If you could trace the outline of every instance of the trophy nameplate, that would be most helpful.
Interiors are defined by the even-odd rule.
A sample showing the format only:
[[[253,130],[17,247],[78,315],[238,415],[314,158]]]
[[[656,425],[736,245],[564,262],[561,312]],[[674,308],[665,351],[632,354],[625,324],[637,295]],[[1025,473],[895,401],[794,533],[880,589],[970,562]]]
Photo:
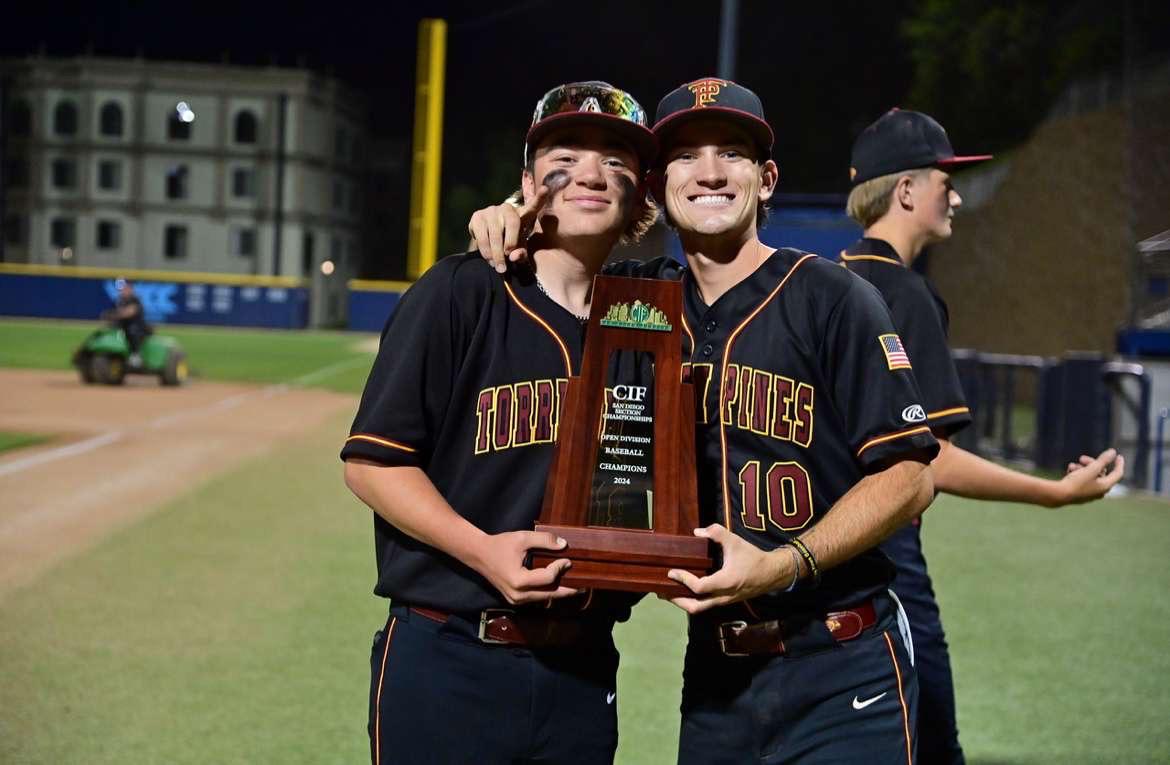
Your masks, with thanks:
[[[573,562],[560,583],[572,587],[651,592],[672,596],[692,594],[688,589],[665,576],[670,569],[683,569],[702,577],[712,569],[708,540],[693,536],[698,520],[694,435],[694,400],[691,385],[682,381],[681,352],[682,289],[679,282],[599,276],[593,281],[592,304],[580,375],[569,379],[559,417],[558,434],[540,518],[534,528],[565,538],[568,548],[555,552],[533,551],[532,566],[539,567],[566,556]]]

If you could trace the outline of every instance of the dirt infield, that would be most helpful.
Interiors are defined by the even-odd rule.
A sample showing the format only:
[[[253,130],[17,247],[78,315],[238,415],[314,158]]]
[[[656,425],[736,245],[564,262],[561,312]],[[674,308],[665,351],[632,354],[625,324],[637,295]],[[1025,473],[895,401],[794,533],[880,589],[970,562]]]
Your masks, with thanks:
[[[0,430],[53,434],[49,443],[0,454],[0,597],[38,577],[52,566],[93,545],[117,529],[129,525],[172,498],[251,457],[261,454],[287,439],[316,428],[333,415],[356,407],[355,396],[295,387],[196,382],[179,388],[163,388],[152,378],[129,378],[123,387],[84,386],[73,373],[0,369]]]

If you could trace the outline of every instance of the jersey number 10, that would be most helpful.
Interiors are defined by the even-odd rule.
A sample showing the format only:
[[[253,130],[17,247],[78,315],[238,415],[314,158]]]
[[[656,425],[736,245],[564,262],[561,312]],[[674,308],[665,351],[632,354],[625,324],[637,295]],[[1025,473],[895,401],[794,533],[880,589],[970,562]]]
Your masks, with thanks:
[[[761,466],[759,461],[753,460],[745,464],[739,473],[742,495],[742,523],[747,528],[759,531],[767,531],[765,518],[761,509],[761,498],[766,509],[767,519],[776,527],[783,531],[790,532],[804,528],[812,518],[812,501],[809,475],[801,465],[795,462],[776,462],[766,471],[762,488],[760,478]]]

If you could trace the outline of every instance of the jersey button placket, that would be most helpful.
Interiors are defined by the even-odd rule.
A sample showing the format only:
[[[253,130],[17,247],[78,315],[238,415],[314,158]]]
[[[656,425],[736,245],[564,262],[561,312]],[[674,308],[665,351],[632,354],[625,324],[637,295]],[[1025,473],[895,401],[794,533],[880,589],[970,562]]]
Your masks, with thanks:
[[[713,318],[707,317],[703,324],[703,328],[707,336],[707,342],[700,349],[701,355],[705,358],[710,358],[714,353],[715,349],[715,345],[711,342],[712,338],[710,336],[717,330],[718,326],[717,322]]]

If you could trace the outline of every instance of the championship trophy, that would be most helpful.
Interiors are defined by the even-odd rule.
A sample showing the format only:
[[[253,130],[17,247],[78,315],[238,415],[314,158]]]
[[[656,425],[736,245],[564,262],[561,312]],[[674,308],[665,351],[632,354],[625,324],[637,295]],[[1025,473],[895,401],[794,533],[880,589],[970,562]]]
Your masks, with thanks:
[[[683,569],[702,577],[712,568],[708,541],[691,534],[698,523],[694,436],[694,396],[691,384],[681,381],[681,283],[670,281],[597,276],[594,282],[591,313],[579,376],[569,378],[559,417],[558,436],[540,518],[534,528],[565,538],[568,548],[557,552],[533,551],[532,567],[540,567],[565,556],[573,562],[560,583],[572,587],[651,592],[672,596],[692,594],[687,588],[665,576],[670,569]]]

